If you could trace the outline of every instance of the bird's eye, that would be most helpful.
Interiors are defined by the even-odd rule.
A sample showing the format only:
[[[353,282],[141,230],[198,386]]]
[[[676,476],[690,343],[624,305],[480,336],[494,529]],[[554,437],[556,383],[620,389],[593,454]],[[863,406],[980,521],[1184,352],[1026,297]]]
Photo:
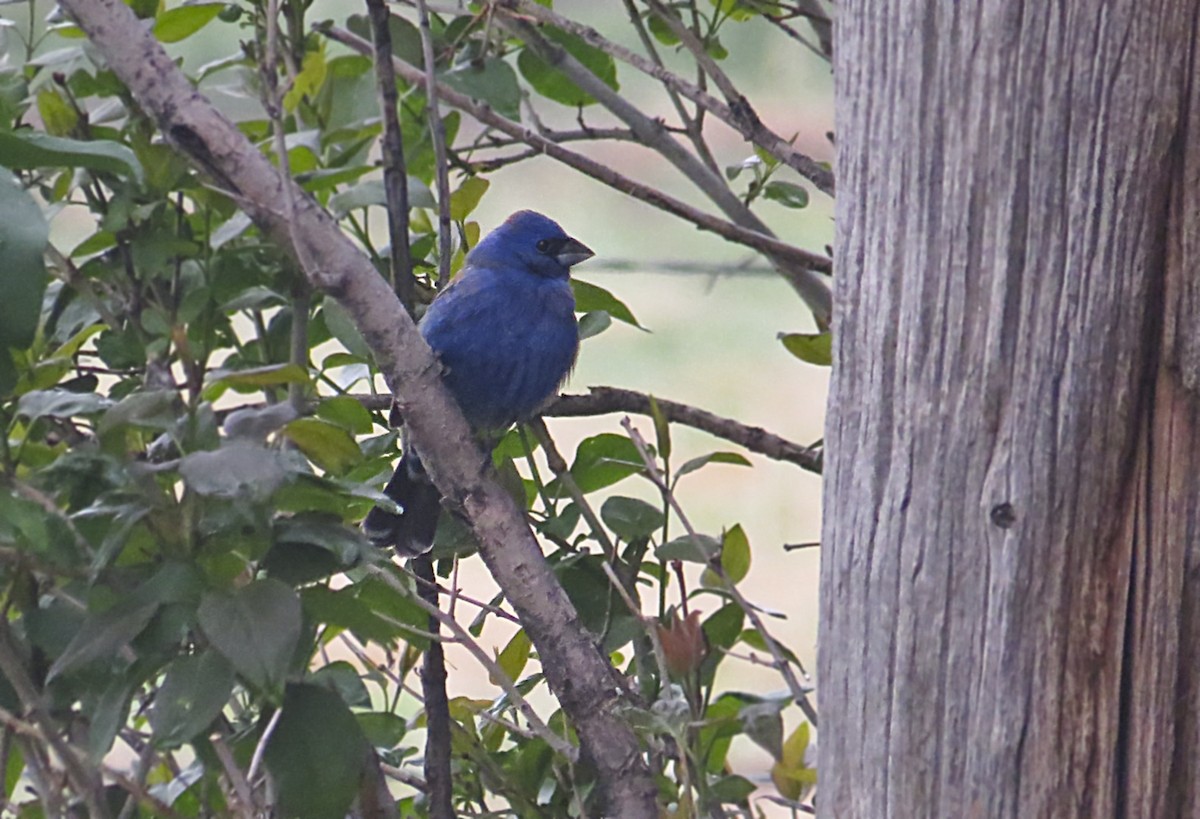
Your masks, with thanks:
[[[537,242],[536,247],[539,252],[545,253],[549,251],[551,247],[551,242],[546,239],[542,239]]]

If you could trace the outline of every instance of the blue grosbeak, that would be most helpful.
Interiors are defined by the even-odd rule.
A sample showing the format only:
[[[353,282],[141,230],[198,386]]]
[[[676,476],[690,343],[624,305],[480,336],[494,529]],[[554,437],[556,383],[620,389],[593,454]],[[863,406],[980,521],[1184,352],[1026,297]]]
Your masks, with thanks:
[[[572,266],[594,255],[589,248],[567,235],[557,223],[538,213],[526,210],[515,213],[470,251],[460,275],[431,304],[420,323],[420,331],[442,364],[444,381],[473,430],[483,439],[535,414],[557,391],[575,362],[580,342],[568,272]],[[440,495],[426,475],[415,450],[409,446],[384,492],[404,510],[399,515],[376,507],[365,517],[363,529],[378,546],[393,545],[401,555],[423,554],[431,547],[440,511]]]

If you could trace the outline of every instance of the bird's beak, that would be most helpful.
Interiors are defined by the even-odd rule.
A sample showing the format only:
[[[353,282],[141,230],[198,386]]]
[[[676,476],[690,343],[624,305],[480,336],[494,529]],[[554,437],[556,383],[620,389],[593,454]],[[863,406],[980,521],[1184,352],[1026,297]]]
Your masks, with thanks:
[[[554,254],[555,258],[566,267],[571,267],[588,259],[595,255],[587,246],[572,238],[563,239],[560,246]]]

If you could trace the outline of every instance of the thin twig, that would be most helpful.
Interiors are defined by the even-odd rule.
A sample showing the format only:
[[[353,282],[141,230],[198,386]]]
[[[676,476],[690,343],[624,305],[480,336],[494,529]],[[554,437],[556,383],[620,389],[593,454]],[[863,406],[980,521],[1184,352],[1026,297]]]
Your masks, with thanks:
[[[656,151],[700,190],[735,224],[764,235],[773,235],[768,227],[729,186],[727,181],[679,143],[663,126],[660,120],[649,117],[625,97],[616,92],[566,49],[545,39],[536,29],[521,17],[498,15],[496,19],[500,26],[524,41],[527,47],[553,67],[560,71],[611,113],[631,128],[643,145]],[[832,312],[830,292],[826,282],[807,268],[796,269],[784,259],[767,252],[778,270],[808,305],[822,326],[829,322]]]
[[[779,667],[781,673],[794,699],[812,725],[817,728],[817,714],[808,697],[805,689],[795,677],[788,662],[774,639],[766,629],[756,609],[727,577],[718,563],[709,567],[721,582],[722,591],[730,596],[745,613],[761,636]],[[670,505],[698,549],[704,551],[698,535],[686,514],[663,478],[640,433],[626,417],[621,423],[643,459],[649,476]]]
[[[578,757],[578,750],[550,729],[542,720],[508,675],[499,665],[459,623],[435,606],[431,606],[423,599],[415,595],[387,571],[379,567],[372,567],[368,570],[402,593],[438,620],[440,624],[450,630],[461,644],[489,671],[489,677],[503,688],[519,711],[524,715],[531,728],[555,751],[573,761]]]
[[[451,722],[446,684],[447,678],[445,659],[440,631],[440,619],[432,611],[440,612],[438,592],[432,559],[427,555],[418,555],[412,561],[412,571],[418,582],[417,594],[430,610],[427,628],[434,637],[426,648],[421,680],[427,728],[424,770],[428,791],[429,813],[431,819],[454,819],[451,773]]]
[[[381,763],[380,768],[386,776],[396,781],[423,792],[428,790],[427,785],[420,777],[410,774],[397,767],[389,765],[385,763]]]
[[[496,0],[495,5],[506,5],[518,9],[523,15],[544,23],[548,23],[576,35],[589,44],[661,82],[667,88],[683,96],[740,133],[744,138],[767,151],[810,181],[822,192],[832,195],[834,191],[834,176],[827,167],[797,150],[784,138],[767,127],[751,109],[748,113],[726,104],[706,92],[696,84],[606,38],[593,28],[576,22],[532,0]],[[740,101],[745,99],[738,93],[733,99]]]
[[[450,196],[446,150],[445,128],[440,116],[439,87],[436,76],[432,34],[430,29],[429,14],[424,0],[417,0],[423,59],[425,64],[424,79],[427,102],[426,110],[435,158],[435,174],[439,220],[438,233],[438,288],[447,286],[450,277],[451,245]]]
[[[691,116],[683,104],[681,96],[677,89],[670,84],[664,83],[664,87],[683,124],[684,128],[701,159],[715,172],[719,172],[719,167],[704,138],[703,129],[703,108],[697,104],[697,116]],[[627,14],[638,35],[644,49],[657,69],[667,71],[643,19],[632,0],[624,0]]]
[[[610,560],[616,560],[616,548],[608,535],[599,518],[571,474],[565,461],[552,438],[542,418],[538,417],[528,424],[547,455],[547,463],[573,500],[590,529],[593,536],[599,543]]]
[[[262,733],[254,750],[246,776],[247,783],[253,783],[258,774],[266,749],[283,713],[283,708],[277,708],[272,715]]]
[[[69,744],[44,707],[41,697],[16,650],[12,633],[6,620],[0,618],[0,671],[7,678],[23,709],[44,740],[58,757],[73,788],[84,801],[91,817],[108,817],[109,813],[102,797],[102,783],[84,763],[86,756]],[[7,721],[19,719],[5,710],[0,718]]]
[[[811,271],[828,274],[832,269],[832,260],[825,256],[800,249],[775,237],[751,230],[708,214],[651,186],[641,183],[615,172],[605,165],[561,146],[534,131],[495,112],[486,105],[439,83],[438,88],[441,99],[470,115],[480,122],[521,141],[584,174],[630,196],[690,222],[700,229],[714,233],[730,241],[750,247]],[[322,30],[328,37],[364,54],[370,54],[370,44],[349,31],[334,26]],[[393,62],[399,75],[411,82],[419,82],[424,75],[422,71],[395,57]]]
[[[407,172],[402,133],[398,116],[398,100],[395,71],[391,60],[392,44],[390,29],[390,15],[385,0],[366,0],[375,50],[374,58],[383,126],[382,153],[384,183],[389,216],[390,266],[392,286],[401,302],[412,316],[414,308],[414,286],[409,238]]]
[[[210,738],[210,744],[222,767],[240,805],[239,814],[250,819],[258,814],[255,798],[246,777],[238,766],[223,736],[216,735]]]

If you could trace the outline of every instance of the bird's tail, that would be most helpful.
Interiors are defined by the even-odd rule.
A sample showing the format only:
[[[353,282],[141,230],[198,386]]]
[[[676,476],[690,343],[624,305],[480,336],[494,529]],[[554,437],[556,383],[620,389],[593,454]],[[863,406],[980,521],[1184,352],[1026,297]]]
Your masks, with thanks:
[[[392,546],[401,556],[416,556],[429,551],[432,546],[441,510],[440,494],[429,478],[416,454],[410,450],[405,453],[384,490],[385,494],[403,508],[399,515],[375,506],[363,520],[363,531],[378,547]]]

